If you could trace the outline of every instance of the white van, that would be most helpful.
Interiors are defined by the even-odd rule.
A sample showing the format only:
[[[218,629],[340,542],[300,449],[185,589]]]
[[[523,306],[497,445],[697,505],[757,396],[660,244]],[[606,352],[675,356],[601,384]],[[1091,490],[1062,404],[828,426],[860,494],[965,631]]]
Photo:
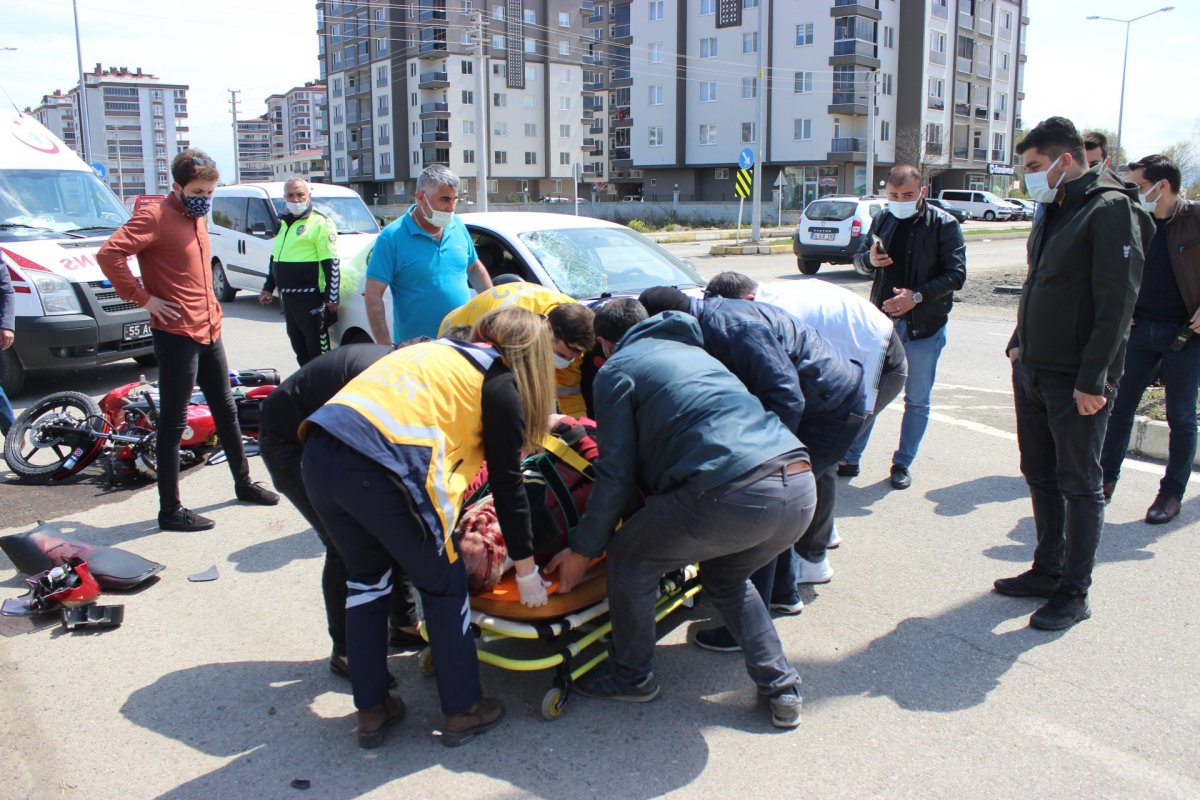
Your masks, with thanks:
[[[260,182],[218,187],[214,192],[208,227],[212,253],[213,292],[221,302],[233,301],[239,290],[251,292],[257,296],[263,288],[273,248],[273,240],[279,228],[279,219],[286,211],[283,182]],[[361,251],[370,247],[379,231],[378,223],[358,194],[348,188],[322,183],[310,183],[313,206],[333,222],[338,232],[337,252],[340,260],[347,261]]]
[[[964,210],[973,219],[981,219],[989,221],[1010,219],[1017,212],[1012,205],[990,192],[977,190],[943,190],[938,194],[938,199]]]
[[[126,222],[130,215],[115,195],[77,155],[30,116],[0,108],[0,267],[8,270],[15,292],[15,341],[13,347],[0,352],[0,384],[10,396],[22,392],[27,371],[101,364],[132,357],[144,365],[154,365],[149,314],[134,304],[121,300],[101,271],[94,256],[109,234]],[[139,274],[135,259],[129,260],[134,276]]]

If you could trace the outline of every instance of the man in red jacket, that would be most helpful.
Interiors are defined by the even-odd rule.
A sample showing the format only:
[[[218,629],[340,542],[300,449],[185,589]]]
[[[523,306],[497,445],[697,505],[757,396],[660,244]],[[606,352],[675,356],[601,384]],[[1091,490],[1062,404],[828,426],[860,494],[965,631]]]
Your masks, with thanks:
[[[235,481],[236,496],[243,501],[265,505],[278,504],[278,495],[251,481],[229,381],[227,361],[220,336],[222,311],[211,289],[211,252],[205,220],[219,176],[215,162],[200,150],[184,150],[172,162],[173,191],[163,202],[143,207],[102,246],[96,259],[122,299],[134,302],[149,311],[159,374],[159,415],[156,450],[160,506],[158,521],[162,530],[194,531],[210,529],[216,523],[181,506],[178,487],[179,445],[186,422],[186,410],[194,385],[199,385],[210,408]],[[137,255],[142,280],[132,276],[127,260]]]

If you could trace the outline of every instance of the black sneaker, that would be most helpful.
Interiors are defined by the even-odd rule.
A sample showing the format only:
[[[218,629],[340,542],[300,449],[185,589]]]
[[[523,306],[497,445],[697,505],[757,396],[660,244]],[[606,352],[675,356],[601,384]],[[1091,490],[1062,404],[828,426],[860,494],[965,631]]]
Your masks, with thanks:
[[[1029,621],[1031,627],[1046,630],[1064,630],[1083,620],[1090,618],[1091,614],[1086,595],[1069,595],[1057,593],[1050,598],[1049,602],[1032,614]]]
[[[782,694],[768,699],[771,712],[771,721],[775,727],[787,729],[798,727],[801,722],[802,699],[798,692],[790,690]]]
[[[891,486],[895,489],[902,490],[909,488],[912,482],[911,476],[908,468],[894,463],[891,468],[890,477]]]
[[[411,632],[395,627],[389,625],[388,632],[388,643],[391,648],[404,651],[421,650],[429,644],[422,638],[420,634]]]
[[[742,648],[725,626],[699,630],[694,637],[694,643],[700,648],[718,652],[740,652]]]
[[[855,477],[859,476],[860,472],[859,464],[854,463],[840,462],[837,468],[837,475],[840,477]]]
[[[161,530],[168,531],[175,531],[192,532],[212,529],[215,525],[215,521],[197,514],[181,506],[171,513],[160,512],[158,516],[158,523]]]
[[[236,486],[236,497],[240,500],[256,504],[270,506],[278,504],[280,498],[278,494],[268,489],[259,482],[253,482],[243,485]]]
[[[648,702],[656,698],[661,691],[653,672],[637,684],[629,684],[619,679],[606,669],[602,669],[594,673],[584,676],[574,684],[574,690],[585,696],[600,699],[610,699],[631,702]]]
[[[1055,595],[1059,586],[1059,578],[1031,569],[1014,577],[994,580],[994,591],[1008,596],[1021,597],[1043,597],[1048,599]]]

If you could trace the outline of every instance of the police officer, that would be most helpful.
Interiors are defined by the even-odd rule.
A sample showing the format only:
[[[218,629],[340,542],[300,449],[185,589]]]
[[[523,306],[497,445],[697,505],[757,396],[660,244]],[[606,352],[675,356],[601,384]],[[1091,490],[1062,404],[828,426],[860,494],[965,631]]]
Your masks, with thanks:
[[[274,290],[278,287],[281,294],[288,335],[300,367],[330,348],[327,328],[336,318],[339,296],[339,271],[336,250],[336,229],[333,222],[312,207],[309,185],[304,179],[294,178],[285,183],[286,214],[281,217],[266,281],[260,295],[260,303],[270,304]]]

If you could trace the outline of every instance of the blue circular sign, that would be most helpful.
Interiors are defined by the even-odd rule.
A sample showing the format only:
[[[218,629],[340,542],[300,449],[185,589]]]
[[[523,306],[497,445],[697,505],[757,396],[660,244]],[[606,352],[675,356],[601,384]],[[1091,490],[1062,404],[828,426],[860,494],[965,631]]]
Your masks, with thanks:
[[[739,167],[743,169],[750,169],[754,164],[754,154],[753,149],[749,147],[745,147],[740,152],[738,158]]]
[[[90,166],[97,175],[98,177],[103,178],[107,177],[108,171],[107,167],[102,162],[93,162]]]

